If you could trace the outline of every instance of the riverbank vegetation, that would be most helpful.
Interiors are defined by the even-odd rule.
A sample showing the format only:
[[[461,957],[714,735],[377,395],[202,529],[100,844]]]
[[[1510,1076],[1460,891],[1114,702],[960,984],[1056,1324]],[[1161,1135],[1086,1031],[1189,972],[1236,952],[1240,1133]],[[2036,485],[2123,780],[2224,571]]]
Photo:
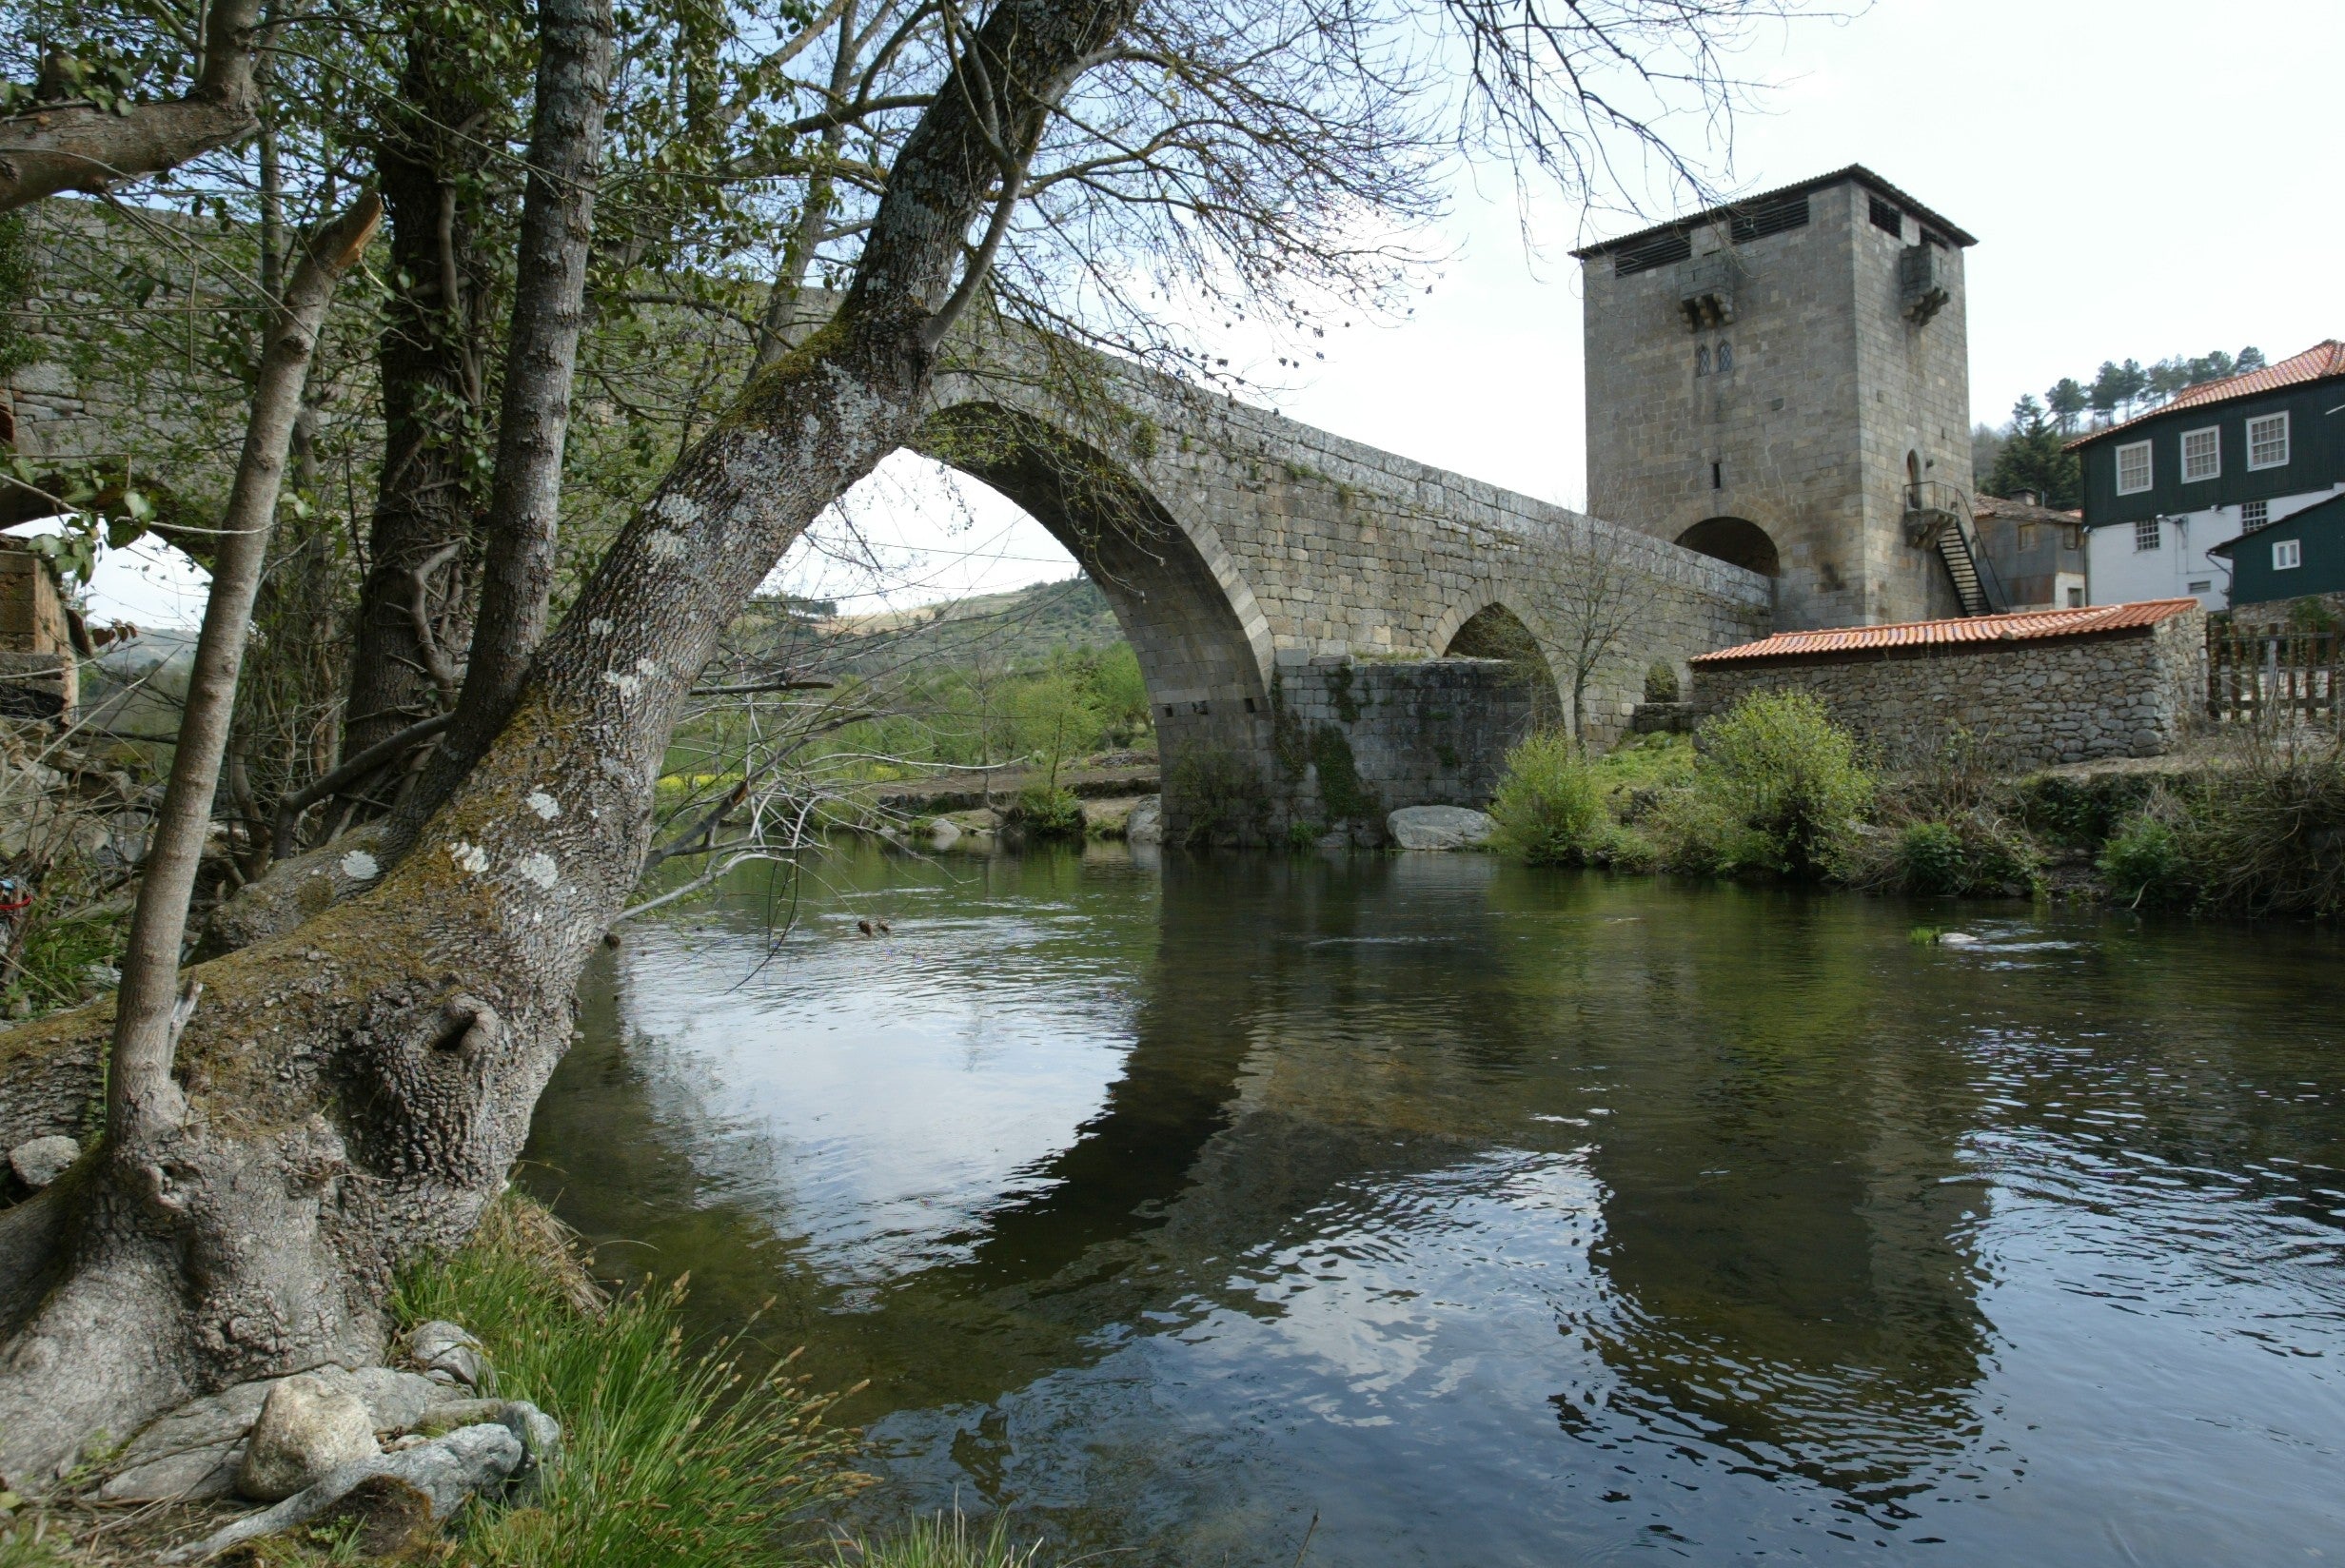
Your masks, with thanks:
[[[1527,863],[1834,884],[1873,892],[1933,895],[2098,897],[2121,905],[2222,914],[2326,917],[2345,913],[2345,744],[2334,736],[2240,733],[2222,755],[2166,766],[2025,774],[2000,764],[1991,744],[1960,731],[1913,767],[1882,769],[1805,693],[1757,694],[1705,724],[1698,738],[1647,736],[1590,758],[1560,733],[1536,734],[1515,749],[1491,810],[1498,824],[1492,846]]]
[[[562,1422],[564,1460],[539,1498],[522,1506],[475,1508],[456,1537],[456,1559],[483,1568],[729,1568],[745,1562],[860,1564],[867,1568],[1007,1568],[1034,1561],[998,1515],[979,1529],[958,1516],[915,1519],[900,1530],[867,1539],[838,1532],[827,1519],[874,1479],[856,1468],[860,1434],[828,1420],[836,1398],[758,1347],[754,1320],[705,1350],[688,1344],[680,1321],[684,1284],[609,1294],[590,1276],[572,1236],[539,1204],[508,1192],[463,1248],[409,1273],[391,1303],[404,1325],[438,1318],[467,1326],[484,1343],[503,1397],[530,1400]]]
[[[874,1479],[857,1468],[859,1434],[828,1419],[837,1399],[759,1345],[754,1320],[713,1346],[694,1346],[680,1326],[684,1283],[613,1293],[596,1282],[573,1235],[538,1203],[511,1192],[493,1205],[473,1238],[453,1255],[422,1264],[404,1275],[389,1304],[402,1329],[433,1319],[460,1323],[481,1340],[502,1398],[528,1400],[562,1426],[562,1460],[535,1495],[501,1503],[478,1499],[461,1516],[439,1559],[478,1568],[732,1568],[744,1563],[829,1568],[1039,1568],[1039,1543],[1021,1543],[1004,1515],[973,1521],[956,1509],[871,1536],[840,1529],[834,1519]],[[106,1517],[31,1508],[12,1522],[0,1514],[0,1568],[58,1568],[144,1560],[143,1546],[204,1532],[202,1505],[150,1520],[134,1544],[90,1523]],[[272,1539],[249,1561],[286,1567],[352,1561],[348,1544],[332,1529]]]

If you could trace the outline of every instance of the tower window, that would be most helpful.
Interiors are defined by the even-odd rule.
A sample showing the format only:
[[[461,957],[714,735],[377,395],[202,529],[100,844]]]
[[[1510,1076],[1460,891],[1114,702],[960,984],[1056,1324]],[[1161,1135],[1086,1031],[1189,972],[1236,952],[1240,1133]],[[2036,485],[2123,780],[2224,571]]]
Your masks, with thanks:
[[[2137,520],[2134,526],[2135,534],[2135,548],[2138,553],[2158,551],[2161,547],[2162,541],[2161,519],[2155,517],[2149,519]]]
[[[1663,234],[1615,252],[1615,276],[1626,276],[1688,259],[1692,252],[1691,239],[1687,233],[1681,231]]]
[[[1810,220],[1808,198],[1803,194],[1744,208],[1730,217],[1729,231],[1732,242],[1739,245],[1758,238],[1807,225]]]
[[[1732,370],[1733,357],[1730,343],[1722,340],[1717,345],[1714,363],[1717,370],[1723,374]]]
[[[2282,466],[2290,461],[2290,435],[2289,415],[2285,412],[2247,420],[2247,467],[2252,470]]]
[[[1707,345],[1700,345],[1697,349],[1695,374],[1699,377],[1708,375],[1710,368],[1710,353]]]
[[[1714,461],[1710,465],[1710,472],[1711,483],[1714,490],[1723,489],[1723,463]]]
[[[2142,493],[2152,488],[2153,477],[2150,442],[2145,441],[2119,446],[2116,454],[2116,491],[2119,496]]]
[[[1902,239],[1903,215],[1900,208],[1875,196],[1870,202],[1870,220],[1875,226]]]

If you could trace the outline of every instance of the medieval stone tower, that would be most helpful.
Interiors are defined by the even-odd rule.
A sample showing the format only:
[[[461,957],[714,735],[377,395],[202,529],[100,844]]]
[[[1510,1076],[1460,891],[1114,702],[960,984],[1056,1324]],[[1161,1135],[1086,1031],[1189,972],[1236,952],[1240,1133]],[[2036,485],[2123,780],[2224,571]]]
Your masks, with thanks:
[[[1590,512],[1775,577],[1779,629],[1867,624],[1962,614],[1992,606],[1969,553],[1970,436],[1962,250],[1974,238],[1858,166],[1575,252],[1583,265]]]

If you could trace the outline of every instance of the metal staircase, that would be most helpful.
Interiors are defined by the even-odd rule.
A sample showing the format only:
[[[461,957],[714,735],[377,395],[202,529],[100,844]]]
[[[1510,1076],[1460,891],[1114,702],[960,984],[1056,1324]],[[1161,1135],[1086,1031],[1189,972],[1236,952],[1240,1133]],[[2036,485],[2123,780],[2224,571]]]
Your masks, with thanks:
[[[1992,565],[1980,545],[1966,494],[1941,481],[1925,480],[1907,485],[1903,519],[1909,543],[1936,550],[1945,566],[1964,616],[1997,614],[2008,607],[2008,598]]]

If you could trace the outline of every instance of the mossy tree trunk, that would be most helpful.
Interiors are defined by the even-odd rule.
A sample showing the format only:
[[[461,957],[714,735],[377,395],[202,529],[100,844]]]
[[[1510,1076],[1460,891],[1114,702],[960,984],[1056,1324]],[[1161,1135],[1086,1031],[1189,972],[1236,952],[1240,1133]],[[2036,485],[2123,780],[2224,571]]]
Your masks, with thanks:
[[[627,525],[562,625],[544,643],[497,738],[381,884],[288,934],[195,970],[206,990],[175,1053],[184,1113],[150,1148],[98,1148],[41,1198],[0,1214],[0,1470],[33,1484],[99,1429],[120,1434],[178,1400],[237,1381],[377,1350],[385,1291],[404,1260],[461,1240],[500,1187],[522,1143],[536,1099],[571,1038],[573,992],[582,963],[635,884],[650,833],[654,780],[688,692],[722,627],[811,519],[915,431],[945,315],[965,301],[967,236],[1002,186],[1002,148],[1032,155],[1050,108],[1086,61],[1129,24],[1134,0],[1004,0],[969,44],[991,88],[946,85],[898,154],[852,285],[833,321],[751,383],[738,406],[679,464]],[[52,1019],[9,1049],[69,1052],[108,1023],[101,1009]]]

